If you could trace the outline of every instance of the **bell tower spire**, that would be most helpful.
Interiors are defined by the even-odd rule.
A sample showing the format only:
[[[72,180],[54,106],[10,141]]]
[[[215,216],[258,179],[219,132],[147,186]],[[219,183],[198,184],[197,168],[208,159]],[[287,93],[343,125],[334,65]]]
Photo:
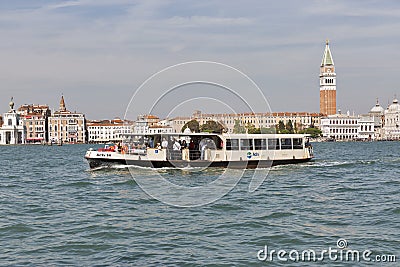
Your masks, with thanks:
[[[66,111],[66,108],[64,98],[62,94],[60,102],[59,111]]]
[[[336,76],[334,63],[331,51],[330,52],[329,41],[327,38],[320,69],[320,113],[327,115],[331,115],[336,114]]]

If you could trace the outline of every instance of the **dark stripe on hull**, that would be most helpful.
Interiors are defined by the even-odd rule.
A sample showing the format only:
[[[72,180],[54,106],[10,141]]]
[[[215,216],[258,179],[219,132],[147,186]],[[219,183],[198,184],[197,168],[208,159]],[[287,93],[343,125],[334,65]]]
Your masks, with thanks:
[[[91,168],[107,167],[111,167],[114,165],[126,165],[126,161],[123,159],[120,160],[116,159],[108,159],[104,158],[100,159],[92,158],[86,158],[88,161],[90,169]]]
[[[99,159],[87,158],[90,168],[107,167],[111,167],[114,165],[130,165],[142,167],[157,168],[163,168],[167,167],[172,168],[199,167],[219,167],[223,168],[244,169],[267,168],[272,166],[288,164],[293,164],[307,162],[311,160],[311,158],[299,159],[275,160],[272,162],[269,160],[264,160],[260,161],[256,160],[246,161],[221,161],[217,162],[201,161],[190,161],[190,162],[178,160],[174,161],[158,161],[136,160],[112,159],[105,159],[103,158]]]

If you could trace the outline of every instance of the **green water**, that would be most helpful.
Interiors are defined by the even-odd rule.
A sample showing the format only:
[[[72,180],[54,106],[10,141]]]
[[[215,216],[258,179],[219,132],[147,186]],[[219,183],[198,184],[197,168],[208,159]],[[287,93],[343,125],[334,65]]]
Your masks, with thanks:
[[[336,248],[336,242],[340,237],[347,240],[349,249],[372,250],[372,255],[396,255],[399,262],[400,236],[400,142],[379,142],[375,143],[314,143],[315,160],[309,163],[274,167],[258,190],[252,193],[247,190],[253,171],[246,171],[236,187],[221,199],[205,206],[186,208],[180,208],[164,204],[150,197],[139,187],[126,168],[109,169],[90,171],[83,157],[89,146],[84,145],[44,146],[15,146],[1,147],[0,190],[0,266],[105,266],[278,266],[306,266],[322,264],[307,262],[259,261],[256,253],[267,245],[270,249],[299,250]],[[191,172],[175,170],[163,170],[162,175],[172,182],[197,185],[214,180],[222,170]],[[395,266],[396,263],[358,262],[348,262],[324,260],[327,266]],[[145,175],[146,170],[137,169],[135,175]]]

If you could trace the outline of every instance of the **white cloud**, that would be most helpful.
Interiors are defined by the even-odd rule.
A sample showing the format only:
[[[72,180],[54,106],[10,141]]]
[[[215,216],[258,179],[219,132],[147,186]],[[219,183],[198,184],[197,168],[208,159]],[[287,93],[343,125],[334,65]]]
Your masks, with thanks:
[[[323,0],[314,0],[312,5],[305,5],[302,9],[306,14],[311,15],[316,15],[339,16],[362,17],[400,17],[400,7],[386,6],[385,2],[379,1],[357,1]]]
[[[58,9],[67,7],[78,6],[83,4],[79,1],[67,1],[65,2],[55,4],[51,4],[41,7],[41,9],[49,11]]]
[[[247,26],[253,24],[253,20],[249,18],[241,17],[236,18],[232,17],[222,17],[200,16],[192,16],[188,17],[174,16],[174,17],[167,19],[167,23],[172,26],[181,27],[197,27],[208,26],[206,27],[215,26],[240,26],[245,25]]]

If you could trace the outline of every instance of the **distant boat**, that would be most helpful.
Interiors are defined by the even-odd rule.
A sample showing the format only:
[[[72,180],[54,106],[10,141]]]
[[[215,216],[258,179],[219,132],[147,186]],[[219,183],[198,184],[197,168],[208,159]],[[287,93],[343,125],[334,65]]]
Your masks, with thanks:
[[[127,135],[121,145],[108,144],[97,150],[89,149],[84,156],[88,161],[90,168],[95,168],[120,164],[155,168],[170,167],[174,168],[197,167],[216,167],[245,169],[250,168],[263,168],[283,164],[290,164],[310,161],[313,157],[313,150],[308,141],[308,136],[300,134],[223,134],[201,133],[176,133],[172,134],[133,134]],[[185,149],[179,144],[173,145],[180,140],[185,140],[188,145]]]

